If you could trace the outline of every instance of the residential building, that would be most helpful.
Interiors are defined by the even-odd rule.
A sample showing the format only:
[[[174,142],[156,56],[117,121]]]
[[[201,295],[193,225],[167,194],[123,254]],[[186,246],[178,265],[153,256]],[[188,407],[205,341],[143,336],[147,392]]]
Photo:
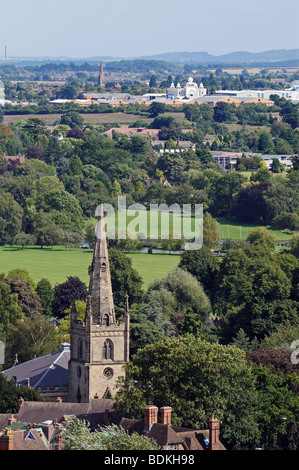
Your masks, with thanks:
[[[147,405],[144,410],[144,420],[138,420],[122,418],[119,425],[130,434],[135,433],[146,436],[155,440],[162,449],[167,450],[181,450],[185,451],[206,450],[226,450],[220,439],[220,421],[212,417],[209,422],[209,429],[201,430],[196,430],[188,428],[173,426],[171,422],[171,418],[172,408],[169,406],[165,406],[159,409],[154,405]],[[160,422],[158,422],[158,413],[160,410]]]
[[[18,414],[0,414],[0,450],[60,450],[63,444],[62,437],[62,433],[68,420],[74,417],[89,422],[92,432],[100,426],[108,425],[112,423],[118,425],[121,418],[115,413],[114,406],[115,404],[113,400],[95,398],[88,403],[65,403],[59,396],[55,402],[27,402],[20,398]]]

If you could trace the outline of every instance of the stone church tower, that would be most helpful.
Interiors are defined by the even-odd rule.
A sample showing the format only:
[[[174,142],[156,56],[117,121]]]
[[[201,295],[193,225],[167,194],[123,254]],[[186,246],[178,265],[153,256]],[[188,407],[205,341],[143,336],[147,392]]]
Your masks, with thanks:
[[[100,398],[112,398],[116,391],[116,384],[118,377],[124,376],[123,365],[129,361],[129,325],[130,319],[129,315],[128,302],[126,302],[126,311],[121,320],[117,321],[115,315],[106,237],[102,209],[100,205],[101,211],[100,218],[98,223],[91,269],[89,291],[85,319],[83,323],[77,320],[77,313],[73,307],[71,315],[71,333],[70,338],[71,352],[68,370],[68,402],[89,402],[96,396]]]
[[[98,77],[98,86],[102,88],[103,89],[105,88],[104,73],[103,68],[103,64],[101,61],[100,68],[100,69]]]

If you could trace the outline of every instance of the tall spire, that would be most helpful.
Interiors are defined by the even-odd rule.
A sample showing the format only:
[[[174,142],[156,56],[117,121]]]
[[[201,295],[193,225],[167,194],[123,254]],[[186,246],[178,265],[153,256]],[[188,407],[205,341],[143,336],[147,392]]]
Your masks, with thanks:
[[[110,271],[108,252],[104,219],[103,208],[102,202],[98,208],[99,221],[97,225],[95,242],[90,276],[89,293],[89,314],[92,318],[92,322],[100,325],[107,326],[116,322],[115,315],[112,289]]]
[[[104,75],[103,67],[103,63],[101,61],[100,68],[98,79],[98,86],[102,87],[100,88],[105,88]]]

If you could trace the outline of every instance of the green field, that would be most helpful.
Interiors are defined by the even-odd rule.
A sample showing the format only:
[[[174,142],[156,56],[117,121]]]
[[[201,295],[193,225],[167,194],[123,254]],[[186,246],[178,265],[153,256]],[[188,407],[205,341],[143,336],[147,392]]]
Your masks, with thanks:
[[[47,278],[54,285],[65,281],[68,276],[76,276],[88,284],[89,281],[88,270],[92,260],[92,250],[72,249],[67,250],[63,247],[45,248],[41,249],[38,247],[21,249],[14,247],[0,247],[0,272],[7,274],[9,270],[16,268],[22,268],[27,270],[36,283],[42,278]],[[179,259],[179,255],[156,254],[132,253],[127,255],[132,258],[133,267],[139,272],[143,279],[145,287],[156,278],[162,278],[171,270],[177,266]]]
[[[234,223],[227,219],[223,218],[216,218],[219,225],[221,239],[241,239],[245,240],[248,236],[251,230],[257,229],[260,226],[252,224],[244,224],[240,225],[239,223]],[[288,241],[293,235],[284,231],[276,230],[272,230],[268,227],[266,228],[274,235],[277,241],[277,242],[282,241]]]

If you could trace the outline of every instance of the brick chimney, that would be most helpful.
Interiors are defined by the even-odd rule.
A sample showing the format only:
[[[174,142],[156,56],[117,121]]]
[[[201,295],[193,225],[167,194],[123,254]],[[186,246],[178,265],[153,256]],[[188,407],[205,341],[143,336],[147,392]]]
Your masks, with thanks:
[[[21,407],[24,401],[23,397],[20,397],[18,401],[18,409],[20,410]]]
[[[148,433],[154,423],[157,423],[158,413],[158,407],[157,407],[154,405],[149,405],[145,407],[144,412],[144,431]]]
[[[2,433],[2,435],[0,438],[0,451],[3,450],[13,450],[13,434],[11,429],[7,428],[5,428]]]
[[[161,424],[171,425],[171,416],[172,408],[168,406],[163,406],[165,407],[160,408],[161,416]]]
[[[14,416],[13,414],[9,419],[8,417],[8,425],[12,424],[12,423],[17,421],[15,417]]]
[[[106,426],[111,425],[111,414],[109,409],[106,409],[104,413],[104,420]]]
[[[212,416],[209,422],[209,450],[220,450],[219,432],[220,426],[220,422]]]

